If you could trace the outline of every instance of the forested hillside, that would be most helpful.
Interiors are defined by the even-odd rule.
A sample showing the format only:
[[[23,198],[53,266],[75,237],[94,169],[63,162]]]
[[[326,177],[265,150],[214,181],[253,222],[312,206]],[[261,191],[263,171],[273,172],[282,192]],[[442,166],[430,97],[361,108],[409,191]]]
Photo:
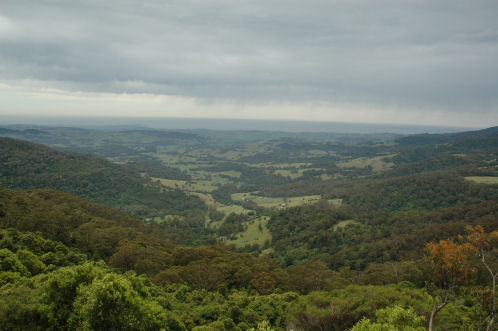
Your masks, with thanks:
[[[0,196],[0,221],[4,229],[0,231],[0,255],[2,259],[0,274],[0,313],[3,329],[72,329],[89,328],[153,330],[160,328],[171,330],[211,330],[228,329],[243,330],[267,323],[277,330],[292,327],[307,330],[319,330],[324,326],[332,331],[352,327],[363,317],[374,318],[377,310],[387,307],[411,307],[413,317],[422,316],[419,322],[431,311],[431,293],[424,289],[425,280],[431,280],[430,266],[422,259],[425,240],[464,233],[464,229],[454,227],[456,215],[473,220],[471,224],[483,224],[488,228],[496,228],[496,205],[477,205],[464,210],[449,210],[436,214],[394,216],[387,222],[375,217],[365,220],[365,227],[379,223],[386,224],[377,231],[379,237],[404,236],[398,231],[415,218],[422,224],[443,222],[452,228],[449,232],[431,231],[432,236],[418,239],[419,243],[404,248],[411,253],[408,259],[396,259],[404,255],[393,252],[390,258],[372,260],[363,271],[342,266],[331,269],[319,261],[309,262],[283,270],[269,257],[256,258],[248,254],[235,253],[224,245],[199,248],[177,247],[164,240],[160,228],[133,219],[110,209],[67,194],[48,190],[32,191],[13,191],[2,188]],[[485,309],[485,302],[471,295],[471,289],[462,288],[460,294],[465,302],[453,301],[439,315],[436,324],[442,328],[464,329],[480,325],[480,309]],[[305,219],[331,219],[330,227],[348,216],[333,210],[322,209],[314,213],[298,212],[304,222],[297,225],[307,229]],[[350,252],[366,251],[353,245],[370,245],[365,240],[379,243],[378,238],[364,231],[363,237],[348,243]],[[476,262],[474,285],[487,284],[485,272]],[[339,236],[355,238],[355,229],[347,227]],[[323,305],[336,305],[336,310],[326,310]],[[312,227],[310,232],[317,234],[317,229]],[[323,242],[318,246],[326,247],[329,243]],[[277,247],[281,246],[277,236]]]
[[[203,211],[206,207],[199,198],[194,196],[188,196],[179,190],[159,188],[153,185],[152,181],[142,177],[138,171],[126,166],[112,163],[108,161],[94,156],[56,151],[41,145],[26,142],[7,138],[0,138],[0,183],[10,188],[50,188],[75,194],[90,200],[111,206],[118,207],[139,215],[156,215],[161,212],[177,214],[193,213]]]
[[[498,186],[477,184],[464,179],[458,172],[450,170],[446,171],[429,172],[386,179],[352,180],[331,180],[313,184],[299,183],[267,188],[262,193],[271,196],[300,196],[312,194],[319,194],[326,198],[341,198],[358,212],[381,210],[391,211],[433,209],[438,209],[461,204],[473,203],[485,200],[494,200],[498,198]]]
[[[423,249],[426,243],[444,238],[455,238],[459,235],[463,235],[467,226],[483,225],[489,232],[498,228],[498,199],[475,204],[458,206],[435,211],[412,211],[389,213],[380,211],[353,215],[347,211],[328,206],[312,206],[291,208],[274,213],[268,224],[273,237],[272,241],[276,256],[286,265],[293,265],[304,259],[318,258],[334,269],[347,266],[357,270],[362,270],[370,264],[419,259],[423,256]]]

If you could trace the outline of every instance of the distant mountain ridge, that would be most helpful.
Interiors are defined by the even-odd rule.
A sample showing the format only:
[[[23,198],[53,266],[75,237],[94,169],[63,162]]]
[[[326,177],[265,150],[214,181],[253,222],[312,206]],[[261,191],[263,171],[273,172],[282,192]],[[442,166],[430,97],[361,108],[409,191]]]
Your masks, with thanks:
[[[418,134],[400,138],[396,140],[399,144],[409,146],[419,146],[431,144],[442,144],[447,143],[465,146],[472,142],[481,144],[485,141],[487,146],[498,146],[498,126],[494,126],[486,129],[474,131],[469,131],[457,133],[439,134]]]

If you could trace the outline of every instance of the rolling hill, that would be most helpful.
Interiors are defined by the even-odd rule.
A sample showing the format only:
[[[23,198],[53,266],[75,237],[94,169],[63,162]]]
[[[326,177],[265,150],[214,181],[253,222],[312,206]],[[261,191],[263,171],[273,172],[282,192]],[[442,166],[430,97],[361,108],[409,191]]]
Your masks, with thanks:
[[[180,190],[160,188],[133,168],[113,163],[104,159],[94,156],[57,151],[42,145],[9,138],[0,138],[0,183],[8,188],[23,189],[50,188],[78,195],[89,200],[125,210],[140,216],[156,215],[160,212],[164,213],[181,215],[206,210],[205,204],[197,197],[188,196]]]

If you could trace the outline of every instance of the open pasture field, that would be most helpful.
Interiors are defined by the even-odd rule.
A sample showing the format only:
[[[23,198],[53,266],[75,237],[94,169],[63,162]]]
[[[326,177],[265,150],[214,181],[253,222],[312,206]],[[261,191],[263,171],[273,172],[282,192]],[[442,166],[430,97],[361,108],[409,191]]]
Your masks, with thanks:
[[[391,159],[394,155],[390,155],[386,156],[380,156],[369,158],[358,158],[343,162],[337,163],[340,168],[365,168],[369,166],[376,172],[380,172],[385,171],[389,169],[393,166]]]
[[[349,220],[345,220],[340,222],[333,227],[334,230],[341,229],[347,226],[347,225],[359,223],[355,220],[351,220],[353,219]]]
[[[151,178],[155,181],[159,181],[163,186],[171,188],[176,188],[181,189],[187,192],[194,192],[207,193],[211,192],[215,190],[220,186],[229,182],[229,180],[225,178],[218,176],[212,176],[211,180],[203,180],[201,179],[196,181],[190,182],[185,181],[181,180],[176,180],[161,178]]]
[[[205,192],[209,193],[217,189],[222,185],[227,184],[231,182],[229,178],[221,176],[217,174],[211,174],[213,175],[208,174],[208,175],[196,178],[194,178],[194,181],[186,185],[185,188],[187,191],[200,192]]]
[[[262,248],[266,241],[271,241],[272,237],[271,234],[266,225],[269,218],[270,217],[265,216],[256,218],[246,223],[247,227],[245,231],[236,235],[238,239],[225,241],[229,244],[234,244],[237,248],[241,248],[247,245],[252,245],[256,244]]]
[[[315,170],[318,171],[323,171],[326,169],[320,168],[302,168],[298,169],[279,169],[274,171],[274,175],[279,175],[284,177],[288,177],[292,179],[295,179],[303,176],[305,171]]]
[[[483,184],[488,184],[492,185],[494,184],[498,184],[498,177],[488,176],[468,176],[470,177],[465,177],[466,180],[469,180],[476,183]]]
[[[231,195],[232,201],[253,201],[259,206],[265,208],[285,208],[298,206],[315,203],[323,199],[319,195],[313,195],[293,197],[286,198],[284,197],[265,197],[253,195],[250,193],[236,193]],[[328,202],[338,206],[342,203],[342,199],[330,199]]]
[[[215,204],[215,202],[211,194],[207,193],[195,192],[189,192],[189,194],[195,195],[197,196],[206,203],[206,205],[210,206],[214,206]]]
[[[216,203],[214,206],[216,207],[216,209],[225,213],[225,217],[232,213],[239,214],[244,214],[249,212],[250,211],[246,209],[241,206],[237,205],[231,205],[227,206],[220,203]]]
[[[217,210],[222,212],[226,215],[224,215],[223,219],[216,221],[212,221],[208,219],[206,220],[205,225],[207,227],[212,228],[210,229],[215,229],[222,225],[225,220],[231,213],[240,214],[246,214],[250,212],[250,211],[238,205],[231,205],[227,206],[217,202],[215,202],[212,206]]]
[[[310,167],[313,163],[297,162],[295,163],[267,163],[247,164],[249,165],[257,167],[267,168],[288,169],[297,169]]]
[[[182,180],[174,180],[170,179],[160,178],[151,177],[152,180],[155,181],[159,181],[161,185],[172,188],[175,188],[184,189],[187,184],[187,182]]]
[[[279,175],[283,177],[288,177],[292,179],[296,179],[303,176],[303,169],[294,170],[280,169],[279,170],[275,170],[274,173],[275,175]]]
[[[184,188],[188,191],[203,192],[211,192],[217,189],[218,187],[214,181],[202,180],[199,181],[191,183],[190,183]]]
[[[315,149],[314,150],[310,150],[303,153],[301,153],[301,157],[310,158],[310,157],[325,156],[329,155],[329,152],[323,150]]]
[[[229,215],[231,213],[241,214],[242,213],[247,213],[250,211],[246,209],[239,205],[228,205],[228,206],[215,201],[212,196],[211,194],[198,192],[190,192],[190,194],[195,195],[202,199],[208,206],[216,208],[219,211],[221,211],[225,213],[225,217]]]
[[[152,218],[151,220],[157,222],[157,223],[161,223],[167,221],[169,221],[177,219],[183,220],[184,219],[182,216],[174,215],[166,215],[162,216],[157,216]]]
[[[234,178],[240,178],[242,174],[241,172],[232,170],[227,171],[219,172],[220,175],[222,175]]]

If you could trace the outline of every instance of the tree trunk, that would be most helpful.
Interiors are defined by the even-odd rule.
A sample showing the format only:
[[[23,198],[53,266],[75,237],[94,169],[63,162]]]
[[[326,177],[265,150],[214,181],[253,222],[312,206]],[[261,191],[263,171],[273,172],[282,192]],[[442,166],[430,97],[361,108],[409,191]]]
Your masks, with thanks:
[[[433,300],[433,310],[432,310],[429,322],[428,331],[432,331],[433,329],[433,323],[436,315],[448,302],[448,295],[445,296],[442,303],[438,306],[437,303],[437,296],[435,295],[432,296]]]
[[[433,296],[433,310],[432,310],[429,322],[428,331],[432,331],[433,329],[433,321],[437,312],[437,305],[436,298],[437,297]]]
[[[496,280],[498,275],[497,271],[496,275],[487,263],[485,259],[484,251],[485,250],[481,249],[481,258],[483,263],[491,275],[492,281],[491,297],[492,301],[492,311],[490,317],[491,318],[486,330],[491,331],[495,329],[494,327],[494,323],[496,311]]]

